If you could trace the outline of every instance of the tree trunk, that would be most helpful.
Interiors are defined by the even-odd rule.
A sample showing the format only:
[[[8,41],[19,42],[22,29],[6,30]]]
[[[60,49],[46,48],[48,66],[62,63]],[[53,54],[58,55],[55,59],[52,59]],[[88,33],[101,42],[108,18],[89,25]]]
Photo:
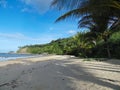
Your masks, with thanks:
[[[108,58],[111,58],[111,54],[109,45],[108,40],[108,38],[105,38],[104,41],[106,45],[107,52]]]
[[[107,50],[108,58],[111,58],[110,48],[108,43],[106,43],[107,47]]]

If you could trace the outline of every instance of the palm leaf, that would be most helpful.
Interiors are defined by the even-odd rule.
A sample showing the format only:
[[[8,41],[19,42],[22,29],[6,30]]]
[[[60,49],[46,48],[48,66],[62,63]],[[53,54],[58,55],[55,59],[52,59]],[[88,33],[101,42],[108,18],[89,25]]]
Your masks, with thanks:
[[[69,17],[75,17],[79,18],[79,17],[89,13],[89,12],[91,8],[86,7],[82,7],[84,8],[75,9],[68,12],[58,18],[55,22],[57,22],[65,19]]]

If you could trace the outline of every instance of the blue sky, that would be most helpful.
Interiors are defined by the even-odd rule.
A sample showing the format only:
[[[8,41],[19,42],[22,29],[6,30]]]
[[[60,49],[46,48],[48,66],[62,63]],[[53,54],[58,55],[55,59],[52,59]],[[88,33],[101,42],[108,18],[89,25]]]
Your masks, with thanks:
[[[76,20],[70,20],[62,21],[58,23],[54,23],[54,22],[58,17],[64,13],[64,11],[58,11],[57,9],[53,9],[49,7],[51,0],[0,0],[0,52],[16,51],[18,48],[18,47],[26,45],[41,44],[48,43],[52,40],[57,40],[55,39],[61,38],[68,37],[75,34],[75,33],[79,31],[77,28],[77,24]]]

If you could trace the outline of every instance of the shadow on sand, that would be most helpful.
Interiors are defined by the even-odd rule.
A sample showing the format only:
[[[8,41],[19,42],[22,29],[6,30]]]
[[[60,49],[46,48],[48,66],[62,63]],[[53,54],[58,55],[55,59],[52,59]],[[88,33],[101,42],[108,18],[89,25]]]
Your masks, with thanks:
[[[8,86],[12,88],[17,88],[17,81],[19,81],[20,76],[25,74],[28,73],[34,73],[33,71],[37,68],[43,68],[43,70],[45,69],[49,69],[48,70],[47,72],[51,74],[51,76],[53,72],[55,76],[52,76],[60,79],[58,79],[54,82],[51,81],[51,82],[47,84],[50,84],[48,89],[46,88],[41,90],[50,90],[54,89],[55,90],[54,86],[55,82],[60,82],[58,83],[63,84],[58,86],[61,87],[61,88],[56,89],[59,90],[62,88],[62,90],[77,90],[79,89],[75,89],[75,87],[73,87],[69,86],[73,84],[73,82],[72,80],[74,79],[78,81],[81,81],[93,83],[97,85],[99,85],[101,86],[110,88],[114,90],[120,90],[120,85],[117,85],[113,83],[115,82],[119,82],[120,84],[120,81],[117,81],[104,78],[96,77],[91,73],[87,71],[86,70],[84,67],[79,64],[71,64],[75,61],[66,59],[64,60],[58,60],[44,61],[34,62],[26,60],[22,60],[23,63],[28,63],[26,64],[13,64],[2,67],[0,67],[0,70],[9,70],[9,68],[14,69],[17,67],[20,68],[27,68],[25,67],[29,68],[23,71],[19,71],[18,69],[19,75],[19,77],[13,78],[15,79],[8,82],[4,82],[4,83],[0,81],[0,90],[2,90],[3,87]],[[93,70],[97,68],[98,70],[101,70],[115,72],[120,73],[119,69],[118,69],[114,67],[108,66],[104,66],[104,70],[103,67],[103,66],[99,64],[96,65],[90,64],[87,63],[87,69],[90,70],[88,69],[93,69]],[[50,78],[49,76],[46,76],[42,77],[43,78],[45,78],[42,80],[46,80],[48,77]],[[35,65],[38,64],[36,68],[32,67],[31,69],[31,65]],[[42,74],[43,75],[47,73],[45,72],[47,71],[43,71]],[[81,87],[81,89],[78,90],[82,90],[83,90],[81,85],[78,87]],[[38,76],[40,75],[37,75],[39,79],[40,78],[42,78]],[[31,89],[29,90],[33,90],[35,89]],[[84,87],[86,87],[87,86],[83,86]],[[43,82],[45,81],[40,81]],[[61,86],[63,85],[64,87]],[[91,90],[93,89],[88,89]],[[99,67],[100,69],[98,69]],[[2,74],[0,73],[1,74],[0,77]],[[52,69],[54,70],[51,70]],[[33,78],[34,80],[34,77]],[[107,80],[109,81],[106,81]]]

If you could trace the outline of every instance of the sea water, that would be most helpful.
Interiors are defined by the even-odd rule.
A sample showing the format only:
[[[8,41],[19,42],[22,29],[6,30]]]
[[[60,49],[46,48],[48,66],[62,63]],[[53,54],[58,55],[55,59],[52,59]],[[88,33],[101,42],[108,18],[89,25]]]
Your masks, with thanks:
[[[0,61],[11,60],[15,59],[22,58],[34,57],[36,55],[28,54],[14,54],[4,53],[0,53]]]

